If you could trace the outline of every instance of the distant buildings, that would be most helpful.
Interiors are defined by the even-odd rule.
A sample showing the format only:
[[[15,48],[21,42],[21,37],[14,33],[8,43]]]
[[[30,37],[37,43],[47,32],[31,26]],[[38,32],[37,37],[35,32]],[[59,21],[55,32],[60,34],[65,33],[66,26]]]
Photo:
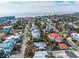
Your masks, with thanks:
[[[5,17],[0,17],[0,22],[10,22],[8,21],[12,22],[16,20],[15,16],[3,16]]]

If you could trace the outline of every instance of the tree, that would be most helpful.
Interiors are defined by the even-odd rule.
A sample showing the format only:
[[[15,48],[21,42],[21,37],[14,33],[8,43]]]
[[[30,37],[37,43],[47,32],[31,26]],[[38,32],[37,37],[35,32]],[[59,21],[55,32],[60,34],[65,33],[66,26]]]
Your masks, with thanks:
[[[27,57],[31,57],[31,59],[34,55],[35,49],[35,47],[30,41],[25,50],[24,58],[25,57],[26,59]]]
[[[4,40],[2,36],[0,39],[0,43],[2,43]]]

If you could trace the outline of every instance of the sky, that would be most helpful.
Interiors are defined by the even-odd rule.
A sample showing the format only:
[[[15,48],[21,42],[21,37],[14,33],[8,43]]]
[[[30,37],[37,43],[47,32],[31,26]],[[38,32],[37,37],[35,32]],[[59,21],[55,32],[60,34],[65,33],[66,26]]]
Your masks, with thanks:
[[[68,13],[79,12],[79,2],[77,1],[3,1],[1,2],[0,3],[0,16],[33,16],[44,15],[55,14],[59,14]]]

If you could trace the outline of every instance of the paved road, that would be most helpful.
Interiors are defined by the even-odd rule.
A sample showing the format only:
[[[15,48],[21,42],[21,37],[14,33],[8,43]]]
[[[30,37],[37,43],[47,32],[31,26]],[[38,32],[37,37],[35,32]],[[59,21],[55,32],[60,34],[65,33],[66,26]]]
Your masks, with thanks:
[[[56,32],[60,32],[51,24],[53,23],[47,23],[49,22],[45,21],[49,27],[53,28]]]
[[[15,55],[11,55],[10,58],[24,58],[25,49],[26,47],[26,43],[28,38],[26,33],[28,32],[27,27],[27,26],[26,24],[25,30],[24,34],[23,32],[24,37],[22,46],[21,51],[21,53]]]
[[[78,52],[79,50],[79,46],[78,46],[73,42],[71,37],[68,37],[67,40],[67,42],[71,44],[72,48],[73,46]]]

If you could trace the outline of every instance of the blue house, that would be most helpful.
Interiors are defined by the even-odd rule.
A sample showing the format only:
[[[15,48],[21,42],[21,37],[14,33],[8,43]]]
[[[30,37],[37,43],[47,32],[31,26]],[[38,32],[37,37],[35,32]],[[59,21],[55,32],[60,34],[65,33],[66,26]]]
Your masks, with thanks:
[[[4,32],[9,32],[14,29],[13,28],[12,26],[4,26],[3,29]]]

